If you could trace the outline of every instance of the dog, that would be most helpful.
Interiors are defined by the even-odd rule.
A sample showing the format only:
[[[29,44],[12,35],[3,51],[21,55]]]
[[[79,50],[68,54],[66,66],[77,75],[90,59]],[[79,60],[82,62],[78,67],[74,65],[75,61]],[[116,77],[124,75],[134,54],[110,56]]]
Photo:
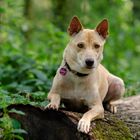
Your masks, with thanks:
[[[48,95],[48,98],[50,101],[46,108],[50,109],[54,109],[58,110],[60,103],[64,103],[65,107],[73,111],[84,112],[83,116],[78,123],[78,127],[77,128],[80,132],[87,133],[90,131],[90,124],[92,120],[104,118],[104,107],[108,110],[113,113],[117,113],[117,107],[112,103],[121,98],[125,91],[124,83],[122,79],[112,74],[100,63],[103,58],[103,53],[104,45],[108,35],[108,20],[104,19],[99,23],[95,29],[84,29],[80,21],[76,15],[72,19],[68,28],[68,32],[70,36],[70,40],[65,49],[63,55],[63,59],[61,64],[57,71],[53,81],[52,87]]]

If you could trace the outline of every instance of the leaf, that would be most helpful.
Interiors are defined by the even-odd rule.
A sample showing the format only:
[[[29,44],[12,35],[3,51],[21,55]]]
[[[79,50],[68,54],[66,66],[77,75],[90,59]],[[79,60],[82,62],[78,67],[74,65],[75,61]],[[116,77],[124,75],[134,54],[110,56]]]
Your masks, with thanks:
[[[26,114],[22,111],[14,109],[12,109],[8,112],[13,113],[15,113],[20,115],[24,115]]]
[[[17,129],[21,128],[21,123],[17,120],[13,118],[11,118],[12,122],[13,129]]]
[[[42,100],[46,98],[47,97],[46,93],[41,91],[36,91],[38,92],[34,92],[31,94],[32,98],[34,98],[36,100]]]
[[[28,93],[32,91],[33,89],[33,87],[31,86],[24,85],[20,84],[17,88],[17,90],[21,93]]]
[[[43,81],[47,81],[47,77],[44,72],[41,71],[36,69],[31,70],[31,72],[39,79]]]
[[[0,13],[4,13],[5,11],[5,9],[1,7],[0,8]]]
[[[16,135],[12,136],[18,140],[24,140],[24,138],[23,137],[18,135]]]
[[[44,107],[48,105],[50,103],[48,102],[50,101],[46,100],[42,102],[41,101],[40,106]]]
[[[27,134],[27,132],[23,129],[16,129],[12,130],[12,133],[16,133],[23,134]]]

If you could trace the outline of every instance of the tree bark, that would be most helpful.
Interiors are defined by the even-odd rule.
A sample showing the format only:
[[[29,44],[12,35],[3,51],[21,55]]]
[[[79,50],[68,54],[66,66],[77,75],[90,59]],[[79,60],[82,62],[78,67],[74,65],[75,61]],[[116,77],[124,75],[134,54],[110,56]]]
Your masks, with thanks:
[[[140,95],[136,95],[138,96],[134,96],[126,98],[125,98],[119,101],[117,107],[118,105],[118,112],[119,113],[115,114],[115,118],[116,117],[123,121],[128,127],[133,135],[134,139],[139,140],[140,140]]]
[[[28,26],[24,29],[22,29],[23,34],[27,42],[29,42],[31,37],[32,32],[32,28],[30,27],[28,22],[31,22],[33,19],[33,1],[31,0],[24,0],[24,8],[23,15],[27,21],[26,25],[27,24],[26,26]]]
[[[5,4],[3,0],[0,0],[0,45],[3,41],[3,37],[2,30],[3,26],[4,22],[3,24],[4,18],[4,12]]]
[[[22,125],[22,126],[28,133],[28,134],[24,136],[26,140],[76,140],[139,140],[140,138],[140,95],[137,96],[129,97],[130,98],[125,98],[117,102],[118,109],[118,113],[117,114],[113,114],[106,111],[105,112],[105,118],[100,120],[96,120],[92,122],[91,127],[90,133],[88,134],[84,134],[77,131],[77,124],[82,115],[82,114],[74,112],[67,111],[63,109],[58,110],[60,111],[50,110],[44,110],[38,107],[36,107],[29,105],[12,105],[7,108],[9,109],[16,108],[14,109],[24,111],[26,115],[21,115],[13,113],[10,113],[10,116],[20,121]]]
[[[81,3],[84,3],[80,0],[70,0],[72,1],[66,0],[54,0],[52,1],[52,5],[53,17],[52,22],[58,26],[60,28],[65,31],[66,31],[67,27],[69,23],[69,22],[73,15],[79,15],[79,13],[77,12],[81,11]]]
[[[28,19],[32,19],[32,0],[24,0],[25,5],[24,6],[24,17]]]

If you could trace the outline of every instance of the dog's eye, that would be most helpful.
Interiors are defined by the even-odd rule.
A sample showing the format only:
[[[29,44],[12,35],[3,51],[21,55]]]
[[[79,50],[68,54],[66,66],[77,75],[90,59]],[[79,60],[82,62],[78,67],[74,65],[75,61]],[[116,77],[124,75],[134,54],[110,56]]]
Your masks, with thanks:
[[[80,48],[84,48],[84,44],[83,43],[79,43],[76,45]]]
[[[101,46],[99,44],[95,44],[94,46],[95,48],[99,48]]]

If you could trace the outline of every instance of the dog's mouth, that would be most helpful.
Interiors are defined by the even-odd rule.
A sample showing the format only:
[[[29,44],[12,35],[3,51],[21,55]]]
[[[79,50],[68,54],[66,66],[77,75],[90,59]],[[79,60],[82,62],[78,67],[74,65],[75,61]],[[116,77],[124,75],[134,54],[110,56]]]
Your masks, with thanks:
[[[94,69],[96,67],[94,66],[86,66],[87,69]]]

